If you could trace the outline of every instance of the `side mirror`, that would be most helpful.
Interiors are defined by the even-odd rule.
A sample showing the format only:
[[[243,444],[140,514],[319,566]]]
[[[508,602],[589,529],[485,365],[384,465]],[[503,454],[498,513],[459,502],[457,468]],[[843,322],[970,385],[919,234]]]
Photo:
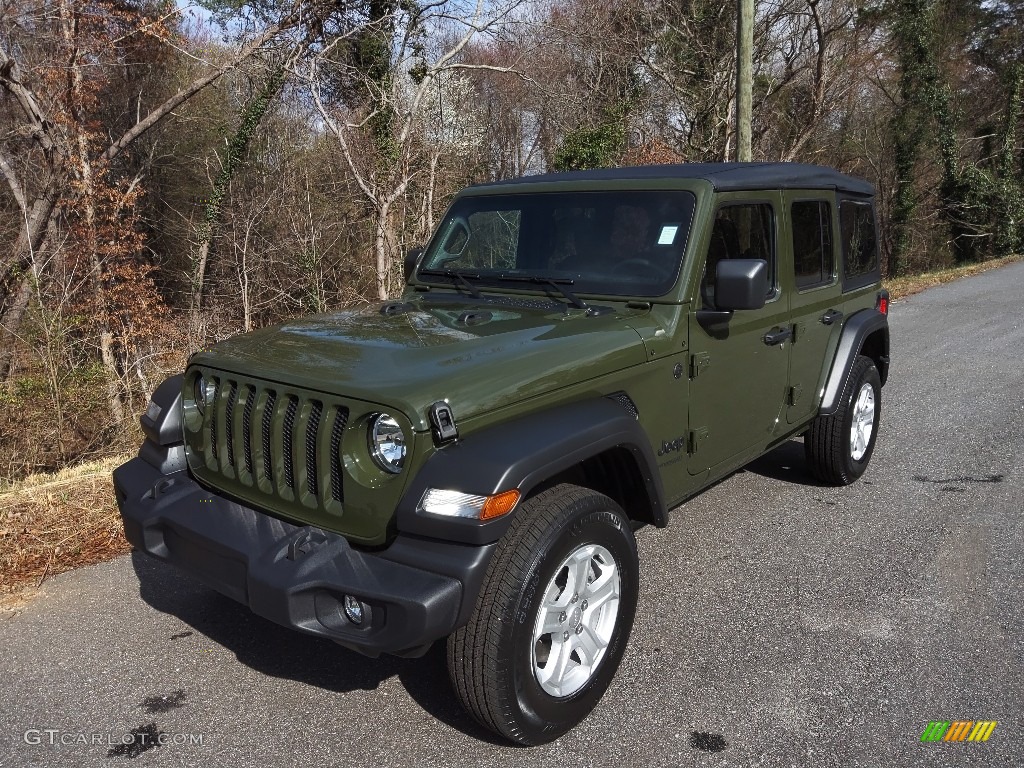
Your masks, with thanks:
[[[441,249],[452,259],[462,256],[470,240],[471,230],[468,220],[461,216],[455,216],[450,220],[447,231],[441,243]]]
[[[408,251],[404,258],[403,265],[404,277],[407,284],[411,281],[413,275],[424,252],[424,248],[415,248]]]
[[[768,276],[767,261],[760,259],[725,259],[717,263],[715,291],[715,308],[723,311],[760,309],[764,306],[768,290]]]

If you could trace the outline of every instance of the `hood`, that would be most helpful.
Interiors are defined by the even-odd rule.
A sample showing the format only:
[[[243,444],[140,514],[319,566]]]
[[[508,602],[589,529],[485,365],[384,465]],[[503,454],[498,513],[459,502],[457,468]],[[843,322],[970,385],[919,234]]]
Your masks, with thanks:
[[[427,410],[434,401],[447,400],[459,421],[535,396],[644,362],[647,354],[641,337],[627,322],[629,310],[590,315],[581,310],[566,310],[544,301],[519,301],[512,305],[491,302],[471,304],[432,297],[412,299],[387,315],[377,305],[306,318],[228,339],[195,356],[192,362],[227,371],[398,408],[408,416],[417,430],[428,430]]]

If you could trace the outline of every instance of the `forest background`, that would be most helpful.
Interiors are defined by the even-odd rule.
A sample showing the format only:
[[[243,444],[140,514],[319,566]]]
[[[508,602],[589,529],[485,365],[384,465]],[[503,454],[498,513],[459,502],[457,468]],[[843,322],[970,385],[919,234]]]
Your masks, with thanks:
[[[189,353],[222,338],[301,314],[371,302],[400,292],[403,251],[423,242],[454,192],[469,183],[554,170],[734,158],[736,6],[712,0],[287,0],[174,2],[143,0],[0,0],[0,488],[34,474],[120,453],[139,440],[136,414],[165,375],[181,370]],[[883,0],[879,1],[777,0],[755,4],[753,159],[816,162],[867,178],[878,187],[886,274],[892,277],[995,259],[1024,251],[1024,158],[1021,115],[1024,84],[1024,0]]]

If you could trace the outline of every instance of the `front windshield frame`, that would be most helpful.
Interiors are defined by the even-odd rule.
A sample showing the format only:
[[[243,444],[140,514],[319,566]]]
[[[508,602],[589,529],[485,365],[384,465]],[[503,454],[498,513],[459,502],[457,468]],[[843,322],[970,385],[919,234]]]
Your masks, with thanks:
[[[697,205],[696,194],[686,189],[619,189],[611,190],[510,192],[465,195],[455,199],[431,238],[417,267],[416,280],[432,285],[451,286],[454,281],[443,273],[457,273],[472,281],[475,287],[544,291],[545,280],[572,286],[573,293],[601,296],[657,298],[668,294],[680,279]],[[540,278],[535,288],[523,279],[531,277]]]

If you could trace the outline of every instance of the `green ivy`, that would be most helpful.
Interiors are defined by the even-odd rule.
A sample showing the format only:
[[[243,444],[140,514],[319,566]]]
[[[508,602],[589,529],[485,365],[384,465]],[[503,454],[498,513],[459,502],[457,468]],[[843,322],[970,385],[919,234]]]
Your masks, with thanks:
[[[890,273],[901,273],[910,247],[910,230],[916,209],[915,170],[929,139],[934,140],[943,171],[939,189],[940,213],[949,229],[955,261],[962,263],[1018,252],[1022,246],[1022,204],[1021,175],[1014,167],[1016,132],[1021,113],[1021,68],[1019,63],[1012,70],[1001,158],[993,168],[962,163],[959,131],[964,117],[954,108],[952,95],[940,72],[936,50],[935,17],[938,0],[891,0],[887,7],[891,22],[891,32],[899,63],[901,101],[893,118],[894,160],[897,183],[891,226],[894,236],[894,248],[890,260]]]
[[[624,132],[621,127],[613,124],[603,124],[597,128],[589,130],[579,130],[566,134],[554,157],[553,168],[558,171],[581,170],[605,167],[611,165],[624,146]]]
[[[1009,95],[998,170],[999,180],[995,190],[999,226],[996,231],[995,252],[998,257],[1024,252],[1024,169],[1020,169],[1015,160],[1017,154],[1016,135],[1024,104],[1024,64],[1017,62],[1010,71]]]
[[[582,170],[612,166],[626,147],[627,135],[625,123],[629,108],[625,103],[605,111],[604,121],[594,128],[569,131],[564,137],[553,158],[552,167],[557,171]]]
[[[932,86],[932,71],[929,67],[932,47],[932,4],[927,0],[893,0],[887,9],[891,17],[891,35],[898,52],[901,103],[895,113],[892,124],[894,162],[897,186],[890,225],[893,233],[894,245],[889,264],[890,275],[902,274],[910,249],[910,229],[918,204],[914,186],[915,172],[927,134],[926,106],[921,95]]]
[[[206,203],[204,221],[206,235],[219,218],[231,179],[235,171],[243,161],[252,137],[263,119],[272,100],[280,91],[283,86],[286,74],[282,66],[273,71],[261,90],[245,107],[241,114],[239,125],[229,141],[222,158],[221,171],[216,179],[212,193]]]

